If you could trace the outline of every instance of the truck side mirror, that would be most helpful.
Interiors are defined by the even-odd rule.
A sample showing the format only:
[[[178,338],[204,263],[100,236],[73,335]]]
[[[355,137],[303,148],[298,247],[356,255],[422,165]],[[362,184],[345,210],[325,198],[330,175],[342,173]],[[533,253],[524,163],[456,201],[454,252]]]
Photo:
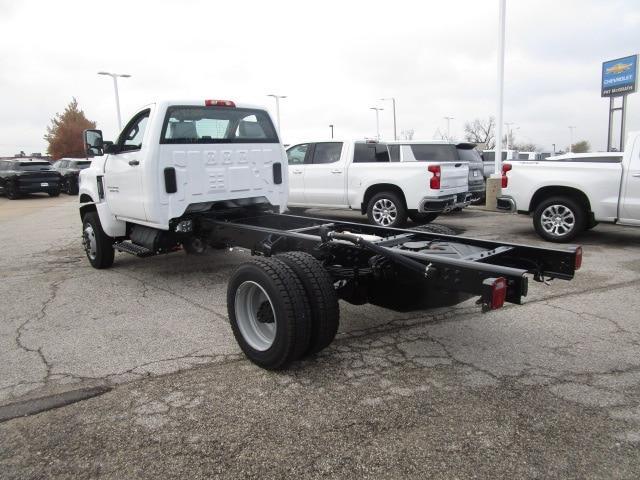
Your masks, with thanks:
[[[86,157],[102,156],[103,154],[104,143],[101,130],[87,129],[89,130],[84,130],[83,134],[85,149]]]

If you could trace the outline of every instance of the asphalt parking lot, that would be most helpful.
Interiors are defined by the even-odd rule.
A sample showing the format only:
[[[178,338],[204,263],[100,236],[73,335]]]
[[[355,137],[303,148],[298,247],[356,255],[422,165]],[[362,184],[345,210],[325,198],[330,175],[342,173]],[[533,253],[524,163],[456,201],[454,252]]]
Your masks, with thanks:
[[[640,466],[640,230],[600,225],[580,238],[585,254],[583,266],[573,282],[554,281],[548,286],[531,281],[526,303],[483,315],[472,300],[451,308],[399,314],[371,306],[341,305],[341,329],[334,344],[318,356],[282,372],[263,372],[240,355],[226,320],[226,280],[235,266],[249,256],[245,251],[212,251],[200,258],[181,253],[144,259],[117,253],[114,268],[103,272],[91,269],[81,249],[77,197],[32,197],[17,201],[0,198],[0,406],[94,386],[110,386],[108,393],[67,406],[0,423],[0,477],[5,478],[318,478],[639,478]],[[544,245],[533,232],[529,218],[470,209],[436,220],[468,236]],[[351,213],[310,212],[313,216],[359,219]]]

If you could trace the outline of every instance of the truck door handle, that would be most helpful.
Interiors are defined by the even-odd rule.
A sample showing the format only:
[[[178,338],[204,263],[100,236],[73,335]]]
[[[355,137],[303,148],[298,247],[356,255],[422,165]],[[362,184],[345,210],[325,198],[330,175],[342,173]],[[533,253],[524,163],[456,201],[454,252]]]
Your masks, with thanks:
[[[139,165],[139,161],[137,160],[131,160],[128,162],[130,166],[135,166]]]
[[[640,173],[635,173],[631,175],[634,177],[640,177]]]
[[[299,174],[303,173],[302,170],[293,170],[292,172],[295,174]]]
[[[330,173],[337,174],[342,173],[342,170],[338,169],[334,169],[330,171],[332,172]]]

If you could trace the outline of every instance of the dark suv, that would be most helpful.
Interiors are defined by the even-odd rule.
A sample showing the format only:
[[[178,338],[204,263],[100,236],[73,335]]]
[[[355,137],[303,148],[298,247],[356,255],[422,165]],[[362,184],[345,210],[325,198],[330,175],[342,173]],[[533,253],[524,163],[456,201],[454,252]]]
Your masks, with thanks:
[[[62,177],[61,190],[70,195],[77,195],[79,190],[79,172],[84,169],[89,167],[91,164],[91,160],[81,159],[61,159],[54,164],[53,168],[60,173]]]
[[[51,197],[60,195],[61,175],[53,169],[51,165],[46,161],[38,159],[24,158],[9,159],[0,160],[0,191],[10,199],[16,199],[22,194],[28,193],[47,192]]]

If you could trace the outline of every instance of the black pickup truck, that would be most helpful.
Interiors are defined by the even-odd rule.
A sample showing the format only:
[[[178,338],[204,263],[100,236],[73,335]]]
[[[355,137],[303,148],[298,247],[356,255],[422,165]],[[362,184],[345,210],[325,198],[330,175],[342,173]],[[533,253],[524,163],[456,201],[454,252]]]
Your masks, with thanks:
[[[59,196],[61,188],[61,175],[56,171],[52,167],[47,161],[28,158],[16,158],[10,159],[0,160],[0,192],[4,194],[8,198],[12,200],[18,198],[23,194],[30,193],[44,192],[52,196]]]

